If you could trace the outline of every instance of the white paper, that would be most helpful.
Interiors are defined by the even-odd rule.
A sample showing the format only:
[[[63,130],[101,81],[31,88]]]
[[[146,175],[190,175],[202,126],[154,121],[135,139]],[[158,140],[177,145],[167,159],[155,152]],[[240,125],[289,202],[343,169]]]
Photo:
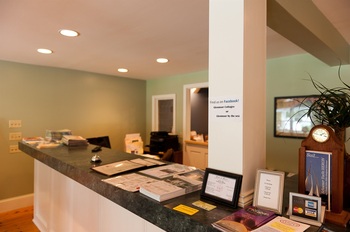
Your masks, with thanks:
[[[135,173],[130,173],[132,174],[128,174],[101,180],[103,181],[110,184],[120,188],[131,192],[135,192],[139,191],[140,185],[143,184],[150,183],[156,181],[155,179],[148,177]]]
[[[261,173],[260,178],[259,186],[258,199],[258,205],[261,206],[267,207],[269,208],[278,209],[280,188],[280,176],[266,173]]]
[[[242,99],[235,97],[214,97],[216,98],[212,98],[209,100],[210,114],[210,118],[214,120],[228,120],[241,121],[242,119]]]
[[[236,181],[235,179],[222,176],[211,173],[209,173],[205,190],[205,193],[224,199],[230,201],[234,198],[233,197]]]

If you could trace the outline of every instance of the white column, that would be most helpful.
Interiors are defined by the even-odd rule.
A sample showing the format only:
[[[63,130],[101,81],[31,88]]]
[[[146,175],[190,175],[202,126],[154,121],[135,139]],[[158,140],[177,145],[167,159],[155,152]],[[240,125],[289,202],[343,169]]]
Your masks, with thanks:
[[[266,1],[260,0],[210,0],[209,37],[209,130],[210,137],[209,142],[209,167],[243,175],[243,181],[241,191],[241,196],[252,195],[255,179],[256,169],[265,168],[266,150],[266,106],[265,101],[266,67]]]

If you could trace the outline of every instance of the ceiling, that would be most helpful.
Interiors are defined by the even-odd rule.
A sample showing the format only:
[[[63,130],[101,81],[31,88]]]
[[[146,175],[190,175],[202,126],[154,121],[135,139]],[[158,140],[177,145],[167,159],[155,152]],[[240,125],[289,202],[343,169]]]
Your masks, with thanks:
[[[208,0],[107,0],[100,1],[92,0],[35,0],[31,1],[15,0],[0,0],[0,60],[87,71],[91,72],[146,80],[208,69],[208,17],[209,7]],[[350,0],[312,0],[350,44]],[[274,58],[294,54],[305,52],[269,28],[267,34],[267,58]],[[81,35],[75,38],[63,37],[57,32],[61,29],[70,29],[78,31]],[[45,55],[35,52],[39,48],[47,48],[53,50],[53,54]],[[158,64],[155,60],[160,57],[165,57],[169,59],[169,64]],[[117,68],[127,68],[129,73],[118,73]]]

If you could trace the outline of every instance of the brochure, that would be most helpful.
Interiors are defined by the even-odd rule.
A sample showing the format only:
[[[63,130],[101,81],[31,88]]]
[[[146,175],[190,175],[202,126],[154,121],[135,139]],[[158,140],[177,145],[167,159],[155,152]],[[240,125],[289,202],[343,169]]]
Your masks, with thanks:
[[[332,153],[328,152],[322,152],[318,151],[306,150],[305,167],[306,167],[305,172],[306,179],[305,180],[305,186],[306,194],[313,196],[321,197],[323,203],[326,207],[326,210],[331,210],[331,171]]]
[[[294,221],[284,217],[279,216],[262,226],[252,231],[257,232],[283,232],[287,231],[294,232],[302,232],[309,228],[311,226],[309,225]]]
[[[140,193],[144,194],[151,198],[161,202],[170,199],[183,195],[200,190],[202,186],[204,172],[201,170],[194,170],[186,175],[177,175],[160,180],[152,182],[146,183],[142,183],[140,186]]]
[[[197,168],[187,166],[180,164],[171,164],[163,166],[152,168],[140,171],[140,173],[141,173],[154,177],[161,179],[162,179],[173,176],[173,175],[187,172],[191,171],[196,169]]]
[[[130,160],[123,160],[125,161],[121,161],[108,164],[94,167],[92,167],[92,169],[100,173],[110,176],[122,173],[127,171],[134,170],[144,167],[147,167],[143,164],[141,164],[129,161]]]
[[[156,179],[142,175],[135,173],[130,173],[132,174],[127,174],[101,180],[103,181],[110,184],[122,189],[132,192],[136,192],[139,191],[141,183],[142,184],[150,183],[158,180],[156,180]]]

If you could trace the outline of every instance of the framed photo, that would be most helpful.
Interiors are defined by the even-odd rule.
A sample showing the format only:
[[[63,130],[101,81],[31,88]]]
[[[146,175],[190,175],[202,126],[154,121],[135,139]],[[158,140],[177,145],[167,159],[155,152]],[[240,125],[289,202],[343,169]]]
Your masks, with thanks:
[[[298,221],[317,226],[319,226],[323,223],[324,210],[322,210],[321,198],[320,197],[312,196],[304,194],[290,192],[289,197],[289,212],[290,219]]]
[[[253,206],[260,208],[266,209],[274,212],[277,214],[282,214],[283,195],[284,187],[284,183],[285,173],[278,171],[272,171],[263,169],[259,169],[256,174],[255,189],[253,204]]]
[[[242,180],[242,175],[226,172],[209,168],[206,168],[204,176],[202,188],[201,193],[201,198],[209,200],[226,205],[233,208],[237,208],[238,200],[241,188]]]
[[[309,108],[309,106],[319,98],[319,95],[309,95],[305,96],[296,96],[274,97],[274,137],[301,138],[306,138],[310,131],[313,126],[314,126],[311,120],[306,114]]]

